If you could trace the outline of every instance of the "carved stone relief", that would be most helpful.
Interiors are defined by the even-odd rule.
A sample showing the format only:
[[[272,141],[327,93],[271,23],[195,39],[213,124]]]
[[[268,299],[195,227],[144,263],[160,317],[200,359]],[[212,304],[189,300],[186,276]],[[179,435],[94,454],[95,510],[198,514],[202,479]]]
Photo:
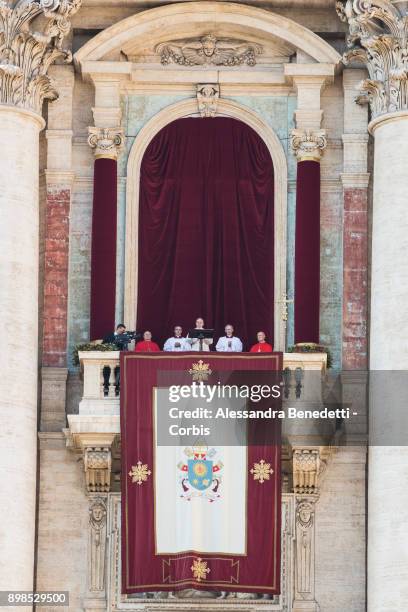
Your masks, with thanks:
[[[349,34],[347,38],[348,51],[343,58],[344,63],[361,62],[367,67],[369,78],[364,80],[360,83],[361,96],[356,101],[361,102],[369,102],[373,118],[384,114],[408,109],[408,23],[405,2],[398,3],[387,0],[345,0],[336,2],[336,10],[341,20],[349,24]]]
[[[105,563],[106,541],[106,526],[107,516],[106,497],[99,496],[95,497],[90,496],[89,519],[89,524],[90,528],[89,533],[89,591],[94,592],[103,592],[105,588]]]
[[[249,66],[256,66],[256,57],[263,52],[262,46],[258,44],[236,39],[218,38],[212,34],[208,34],[202,37],[178,40],[161,43],[155,47],[155,52],[160,56],[162,65],[167,65],[173,63],[186,66],[214,65],[219,66],[235,66],[245,64]]]
[[[202,118],[203,117],[215,117],[217,110],[217,103],[219,98],[220,92],[218,84],[197,84],[197,98],[198,110]]]
[[[56,59],[62,59],[66,62],[72,61],[71,51],[64,50],[61,44],[71,29],[70,18],[78,11],[82,0],[24,0],[13,4],[0,0],[0,104],[12,105],[41,114],[43,99],[55,100],[58,94],[47,73],[50,66]],[[46,18],[46,24],[42,32],[32,31],[30,27],[32,21],[41,14]]]
[[[107,128],[93,127],[94,126],[88,128],[88,143],[93,150],[94,150],[95,158],[107,158],[116,159],[124,141],[124,134],[122,128]]]
[[[292,149],[297,158],[298,161],[310,160],[319,162],[323,151],[327,144],[326,134],[325,130],[311,130],[293,129],[291,135],[291,141]]]

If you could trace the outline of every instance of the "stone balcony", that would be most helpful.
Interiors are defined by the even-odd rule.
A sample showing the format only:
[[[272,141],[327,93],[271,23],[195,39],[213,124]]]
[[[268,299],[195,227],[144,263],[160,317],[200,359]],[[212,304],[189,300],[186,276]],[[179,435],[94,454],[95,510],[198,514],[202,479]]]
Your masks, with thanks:
[[[68,415],[68,428],[64,430],[68,447],[83,455],[88,492],[108,491],[111,478],[113,450],[119,448],[120,440],[120,397],[115,395],[115,368],[119,365],[120,353],[115,351],[80,352],[79,356],[83,378],[83,394],[79,404],[79,413]],[[315,409],[323,406],[323,396],[322,391],[326,373],[327,357],[325,353],[284,353],[282,378],[283,384],[283,407],[295,404],[303,409],[311,408]],[[309,444],[320,446],[328,443],[334,432],[334,423],[328,422],[323,431],[318,430],[310,423],[283,421],[282,433],[285,440],[293,448],[307,440]],[[103,368],[109,368],[110,373],[108,393],[104,388]],[[116,457],[121,457],[118,450]]]

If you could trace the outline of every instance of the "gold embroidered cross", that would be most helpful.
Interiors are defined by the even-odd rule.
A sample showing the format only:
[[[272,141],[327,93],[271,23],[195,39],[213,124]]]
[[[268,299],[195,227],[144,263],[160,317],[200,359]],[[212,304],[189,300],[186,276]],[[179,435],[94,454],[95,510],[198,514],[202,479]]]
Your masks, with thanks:
[[[132,478],[132,483],[136,483],[140,485],[148,480],[148,478],[151,474],[151,472],[148,468],[148,464],[142,464],[142,462],[138,461],[136,466],[132,466],[132,468],[128,475]]]
[[[273,474],[273,470],[270,463],[266,463],[264,459],[260,459],[259,463],[254,463],[253,467],[250,471],[251,474],[253,474],[253,479],[261,484],[265,481],[270,479],[270,474]]]

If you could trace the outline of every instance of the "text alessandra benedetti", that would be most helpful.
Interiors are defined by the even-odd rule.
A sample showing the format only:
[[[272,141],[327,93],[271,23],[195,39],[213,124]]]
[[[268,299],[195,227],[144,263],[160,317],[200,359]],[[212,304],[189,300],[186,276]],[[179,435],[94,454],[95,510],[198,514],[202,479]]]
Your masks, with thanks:
[[[317,410],[300,410],[295,407],[290,407],[285,410],[276,410],[271,408],[263,410],[235,410],[225,407],[221,407],[216,410],[198,407],[191,410],[187,410],[174,407],[169,409],[169,416],[173,419],[201,420],[208,419],[307,419],[350,419],[350,408],[344,408],[333,409],[324,408]]]

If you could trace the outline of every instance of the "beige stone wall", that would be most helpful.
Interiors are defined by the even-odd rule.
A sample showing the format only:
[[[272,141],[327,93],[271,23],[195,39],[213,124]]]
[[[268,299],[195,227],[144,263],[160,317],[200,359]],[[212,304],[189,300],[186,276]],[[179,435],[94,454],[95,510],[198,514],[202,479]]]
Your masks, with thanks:
[[[316,600],[322,612],[365,612],[365,450],[359,447],[342,447],[330,458],[322,480],[320,498],[316,505],[315,552],[315,578]],[[69,612],[82,612],[87,596],[89,519],[89,504],[85,489],[83,465],[76,454],[65,448],[65,440],[62,434],[42,433],[40,437],[40,479],[39,502],[37,579],[37,590],[68,590],[70,594]],[[44,612],[58,612],[57,608],[44,608]],[[105,566],[109,568],[114,565],[108,558]]]
[[[63,433],[39,433],[40,458],[38,514],[37,571],[36,589],[42,591],[68,590],[70,594],[69,612],[79,612],[83,609],[82,602],[86,592],[87,567],[88,503],[85,491],[83,465],[75,454],[66,449]],[[62,608],[41,608],[46,612],[53,612]]]
[[[365,495],[366,483],[365,477],[366,465],[366,451],[362,447],[341,447],[330,460],[326,473],[322,478],[322,483],[320,499],[316,507],[316,599],[320,606],[320,612],[365,612],[365,539],[366,517]]]

